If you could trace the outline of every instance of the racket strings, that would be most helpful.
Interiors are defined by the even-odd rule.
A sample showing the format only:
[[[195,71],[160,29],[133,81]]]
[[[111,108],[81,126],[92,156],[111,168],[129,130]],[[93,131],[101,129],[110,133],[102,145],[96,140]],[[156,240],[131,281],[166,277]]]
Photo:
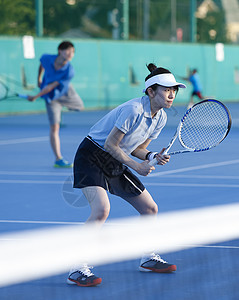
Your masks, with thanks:
[[[191,111],[187,115],[181,127],[179,134],[179,138],[182,145],[187,148],[199,150],[206,149],[214,146],[221,142],[224,138],[228,129],[228,123],[229,121],[227,112],[224,107],[216,102],[208,102],[202,103],[193,107]]]

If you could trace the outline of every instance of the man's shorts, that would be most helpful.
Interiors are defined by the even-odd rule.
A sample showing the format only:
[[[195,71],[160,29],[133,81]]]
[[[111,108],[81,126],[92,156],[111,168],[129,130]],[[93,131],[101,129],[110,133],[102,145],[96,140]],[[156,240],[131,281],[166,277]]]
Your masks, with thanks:
[[[74,188],[82,188],[90,186],[99,186],[103,188],[111,193],[126,199],[132,197],[140,195],[144,191],[145,187],[137,177],[124,165],[114,158],[88,136],[82,142],[79,147],[75,156],[74,165]]]
[[[52,101],[49,103],[46,102],[46,107],[48,115],[48,118],[51,125],[58,124],[59,124],[61,120],[61,116],[62,106],[66,107],[70,110],[81,111],[84,107],[84,105],[82,100],[78,94],[77,94],[72,85],[69,85],[69,88],[67,94],[57,99]]]

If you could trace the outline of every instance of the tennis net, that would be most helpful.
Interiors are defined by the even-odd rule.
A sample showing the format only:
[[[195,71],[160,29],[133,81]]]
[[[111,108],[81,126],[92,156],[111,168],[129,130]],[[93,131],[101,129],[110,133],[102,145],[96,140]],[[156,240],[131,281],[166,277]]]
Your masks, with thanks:
[[[103,282],[98,289],[76,287],[81,290],[77,299],[122,299],[166,299],[175,297],[175,299],[239,299],[238,282],[239,256],[239,204],[231,204],[218,206],[159,214],[157,218],[147,217],[120,219],[108,222],[102,228],[95,224],[68,226],[62,226],[54,228],[3,234],[0,237],[0,294],[8,291],[13,285],[25,293],[29,282],[37,282],[40,286],[34,299],[72,299],[77,291],[62,280],[72,265],[88,262],[96,267],[97,273],[102,272]],[[178,271],[174,274],[144,274],[137,272],[138,260],[143,253],[148,252],[153,249],[169,261],[178,265]],[[2,299],[10,299],[3,295]],[[31,299],[26,297],[17,299]]]

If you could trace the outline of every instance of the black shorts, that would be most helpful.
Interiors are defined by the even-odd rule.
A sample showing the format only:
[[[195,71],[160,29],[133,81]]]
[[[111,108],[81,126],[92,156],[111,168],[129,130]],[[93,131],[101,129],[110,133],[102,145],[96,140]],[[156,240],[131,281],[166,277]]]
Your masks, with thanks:
[[[112,194],[114,194],[123,198],[127,198],[137,196],[143,192],[145,188],[139,179],[124,165],[114,158],[107,152],[89,137],[86,137],[82,142],[79,147],[75,156],[74,163],[74,188],[82,188],[90,186],[99,186],[110,192]]]

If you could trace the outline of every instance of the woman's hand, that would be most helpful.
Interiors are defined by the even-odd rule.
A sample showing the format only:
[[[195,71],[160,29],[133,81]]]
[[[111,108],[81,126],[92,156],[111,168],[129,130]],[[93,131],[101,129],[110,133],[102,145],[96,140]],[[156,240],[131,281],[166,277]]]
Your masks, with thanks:
[[[160,165],[164,165],[169,162],[170,158],[170,155],[162,155],[166,148],[163,148],[160,153],[158,153],[155,157],[157,160],[157,164]]]
[[[143,161],[144,162],[138,164],[137,168],[135,168],[135,171],[139,174],[143,176],[147,176],[148,175],[154,170],[155,170],[155,167],[154,166],[150,166],[149,163],[149,162],[150,161],[147,160]]]

